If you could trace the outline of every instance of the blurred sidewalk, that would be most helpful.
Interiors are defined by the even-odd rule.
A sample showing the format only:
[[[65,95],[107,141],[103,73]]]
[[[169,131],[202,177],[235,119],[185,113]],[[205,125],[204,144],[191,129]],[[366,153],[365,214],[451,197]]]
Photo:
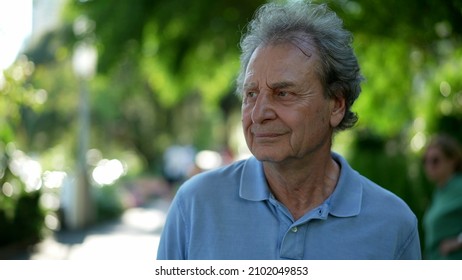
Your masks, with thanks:
[[[93,226],[85,230],[79,231],[66,231],[58,232],[51,236],[46,238],[36,246],[33,251],[28,253],[28,256],[23,256],[23,259],[36,260],[155,260],[161,231],[165,221],[165,216],[170,204],[169,199],[159,198],[155,198],[141,207],[130,208],[118,219]]]

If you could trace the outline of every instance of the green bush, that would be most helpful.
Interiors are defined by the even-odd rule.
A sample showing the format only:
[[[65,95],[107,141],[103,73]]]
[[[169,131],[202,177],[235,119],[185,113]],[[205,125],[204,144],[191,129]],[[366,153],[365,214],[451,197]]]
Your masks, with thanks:
[[[24,184],[11,173],[7,164],[2,164],[0,171],[0,247],[18,243],[25,244],[34,244],[42,238],[44,223],[44,212],[40,205],[39,200],[41,195],[40,191],[26,192]],[[6,163],[5,156],[1,162]]]
[[[93,194],[95,199],[96,207],[96,222],[100,222],[108,220],[119,217],[123,213],[124,209],[119,188],[117,184],[115,185],[110,185],[102,187],[95,187],[93,190]]]

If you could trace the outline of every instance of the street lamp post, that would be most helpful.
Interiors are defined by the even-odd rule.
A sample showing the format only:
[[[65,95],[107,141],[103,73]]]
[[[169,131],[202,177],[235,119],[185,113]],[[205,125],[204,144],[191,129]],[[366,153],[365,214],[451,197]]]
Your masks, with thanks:
[[[88,97],[89,93],[88,86],[88,81],[94,76],[97,58],[97,52],[93,45],[87,42],[81,42],[76,45],[72,59],[74,71],[78,79],[79,85],[78,136],[77,159],[77,167],[76,165],[77,177],[74,186],[72,204],[69,210],[70,214],[68,222],[69,227],[73,229],[78,229],[86,227],[92,224],[95,218],[95,208],[91,193],[91,185],[88,176],[88,172],[86,156],[88,150],[90,118],[89,103]]]

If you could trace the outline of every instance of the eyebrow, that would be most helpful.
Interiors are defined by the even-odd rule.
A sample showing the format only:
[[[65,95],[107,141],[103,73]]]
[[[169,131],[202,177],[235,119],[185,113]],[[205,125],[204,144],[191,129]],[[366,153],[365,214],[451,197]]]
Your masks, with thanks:
[[[281,81],[283,82],[278,82],[272,83],[268,85],[267,86],[272,89],[279,89],[293,87],[295,86],[295,83],[288,81]],[[257,85],[257,83],[253,82],[244,84],[244,89],[255,88]]]
[[[256,87],[256,83],[252,82],[250,83],[245,83],[243,86],[244,89],[254,88]]]
[[[278,89],[287,88],[295,86],[295,83],[288,81],[283,81],[281,82],[276,82],[268,85],[268,87],[274,90],[274,89]]]

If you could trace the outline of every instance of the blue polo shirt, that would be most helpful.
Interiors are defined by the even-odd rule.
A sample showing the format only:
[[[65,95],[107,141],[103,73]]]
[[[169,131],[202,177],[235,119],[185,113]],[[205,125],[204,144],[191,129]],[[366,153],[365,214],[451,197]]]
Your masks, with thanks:
[[[183,184],[178,191],[170,207],[159,245],[157,259],[216,259],[220,260],[233,259],[357,259],[421,259],[417,219],[406,203],[389,191],[375,184],[352,169],[344,158],[333,152],[332,157],[341,165],[339,181],[333,193],[323,204],[307,213],[298,220],[294,220],[288,209],[272,195],[266,181],[261,163],[253,157],[233,164],[229,166],[197,175]]]

